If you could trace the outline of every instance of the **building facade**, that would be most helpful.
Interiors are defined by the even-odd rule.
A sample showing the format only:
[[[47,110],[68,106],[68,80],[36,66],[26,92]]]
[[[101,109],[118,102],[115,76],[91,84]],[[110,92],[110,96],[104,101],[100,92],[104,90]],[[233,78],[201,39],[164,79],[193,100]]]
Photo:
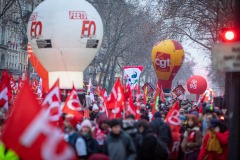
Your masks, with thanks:
[[[15,79],[23,73],[28,71],[33,72],[32,67],[28,64],[27,44],[28,42],[26,32],[27,34],[27,25],[29,17],[34,9],[42,0],[22,0],[16,1],[11,5],[9,7],[9,3],[5,0],[0,0],[0,70],[7,70],[13,75]],[[5,9],[8,8],[8,10]]]

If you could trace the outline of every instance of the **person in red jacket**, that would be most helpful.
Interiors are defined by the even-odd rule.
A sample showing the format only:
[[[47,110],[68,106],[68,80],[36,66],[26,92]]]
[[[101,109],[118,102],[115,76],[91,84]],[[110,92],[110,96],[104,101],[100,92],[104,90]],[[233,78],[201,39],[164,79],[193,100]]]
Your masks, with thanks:
[[[222,123],[220,119],[214,118],[210,121],[210,128],[207,134],[204,139],[202,147],[199,155],[198,160],[227,160],[228,158],[228,145],[229,131],[228,131],[226,126]]]

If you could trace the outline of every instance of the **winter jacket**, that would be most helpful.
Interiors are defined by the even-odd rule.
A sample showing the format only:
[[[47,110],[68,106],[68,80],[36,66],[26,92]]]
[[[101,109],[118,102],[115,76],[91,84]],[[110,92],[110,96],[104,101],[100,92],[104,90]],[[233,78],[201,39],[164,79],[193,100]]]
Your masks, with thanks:
[[[199,127],[195,127],[192,129],[189,128],[185,131],[183,140],[181,146],[183,150],[185,153],[185,154],[190,152],[194,150],[199,150],[202,144],[202,135],[200,130]]]
[[[130,136],[124,132],[122,130],[121,133],[119,135],[111,134],[113,133],[108,134],[106,140],[104,144],[104,153],[108,155],[113,160],[135,160],[136,156],[136,151],[135,146]]]
[[[155,156],[155,148],[157,144],[157,140],[155,139],[158,137],[154,137],[154,134],[152,130],[151,129],[144,131],[144,133],[142,134],[143,138],[141,144],[141,146],[139,150],[138,156],[138,160],[158,160],[158,157]]]
[[[84,135],[82,136],[84,139],[86,144],[87,152],[87,156],[88,158],[91,154],[98,153],[98,143],[95,139],[88,135]]]
[[[83,159],[86,158],[87,154],[87,149],[85,141],[82,136],[81,136],[75,131],[71,132],[68,136],[67,141],[73,148],[75,150],[78,157]]]
[[[211,160],[227,160],[228,158],[228,143],[229,133],[230,132],[226,131],[222,133],[219,132],[215,134],[220,143],[221,149],[222,149],[221,153],[213,152],[215,151],[208,151],[208,144],[211,137],[211,133],[210,132],[205,136],[201,150],[199,155],[198,160],[206,160],[204,159]]]
[[[156,119],[150,123],[150,125],[153,130],[153,131],[157,136],[159,138],[169,147],[172,140],[172,137],[171,130],[168,124],[164,122],[159,118]]]

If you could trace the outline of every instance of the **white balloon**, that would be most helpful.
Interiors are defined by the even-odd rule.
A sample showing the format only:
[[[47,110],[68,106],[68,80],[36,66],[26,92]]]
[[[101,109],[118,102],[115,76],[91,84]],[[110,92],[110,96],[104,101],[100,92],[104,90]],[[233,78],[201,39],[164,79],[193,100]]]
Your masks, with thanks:
[[[72,81],[76,88],[82,88],[83,72],[85,69],[91,62],[101,45],[103,34],[103,26],[101,18],[98,12],[91,4],[84,0],[44,0],[33,12],[28,23],[28,38],[34,53],[45,68],[49,73],[49,86],[52,86],[56,79],[60,78],[60,88],[72,88]]]

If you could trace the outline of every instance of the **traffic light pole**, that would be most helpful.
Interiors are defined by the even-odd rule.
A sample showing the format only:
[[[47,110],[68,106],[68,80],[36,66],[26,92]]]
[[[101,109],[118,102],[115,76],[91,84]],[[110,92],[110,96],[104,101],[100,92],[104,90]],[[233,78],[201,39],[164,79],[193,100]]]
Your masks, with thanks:
[[[230,130],[228,150],[228,159],[231,160],[239,160],[240,158],[240,154],[239,150],[240,146],[240,72],[234,72],[232,73],[227,73],[226,76],[231,76],[232,78],[232,82],[229,84],[225,84],[228,85],[229,85],[230,92],[229,92],[225,94],[229,94],[227,101],[229,101],[230,106],[229,119],[229,124]],[[237,33],[237,41],[240,41],[240,36],[239,38],[240,30],[240,18],[239,20],[240,14],[240,2],[239,0],[235,0],[234,4],[235,6],[235,11],[234,9],[235,17],[235,26]]]

